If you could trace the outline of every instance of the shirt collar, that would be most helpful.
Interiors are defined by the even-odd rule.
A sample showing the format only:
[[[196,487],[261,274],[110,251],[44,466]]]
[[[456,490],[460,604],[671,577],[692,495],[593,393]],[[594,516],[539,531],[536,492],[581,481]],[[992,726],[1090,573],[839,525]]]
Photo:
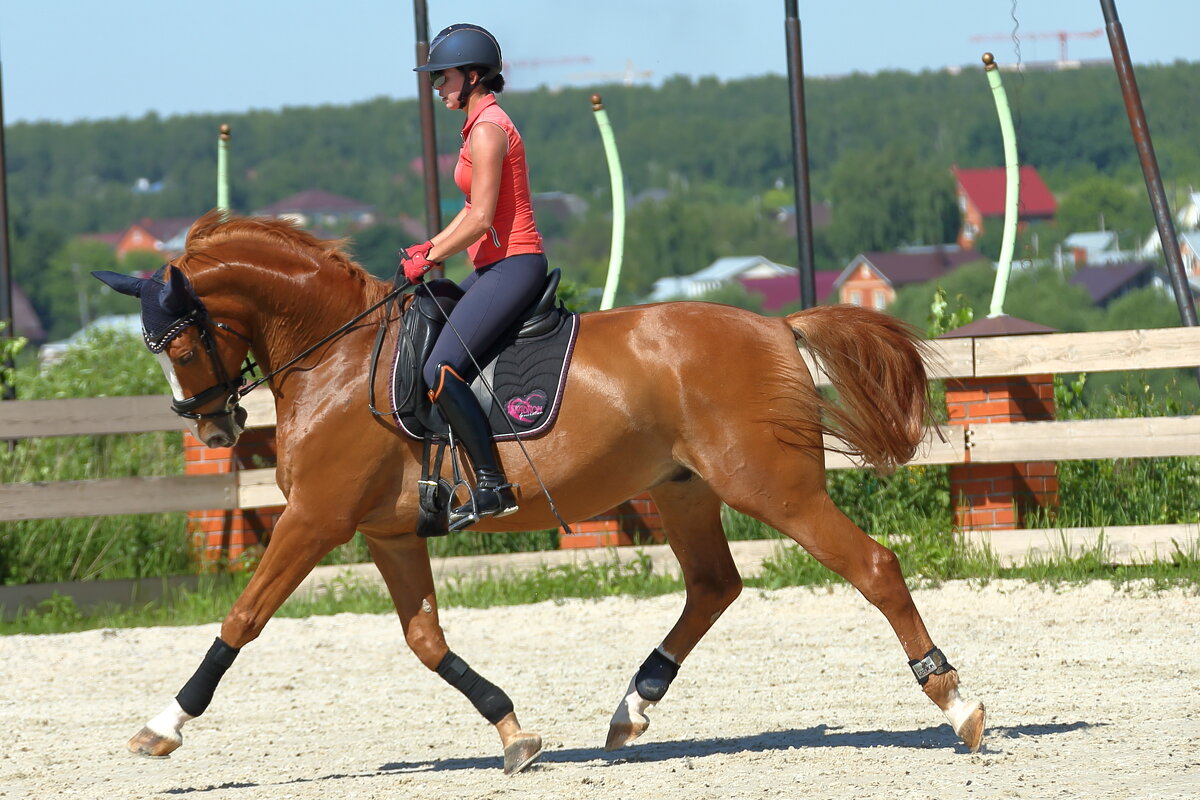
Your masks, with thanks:
[[[478,118],[486,108],[496,105],[496,99],[494,93],[489,93],[478,101],[475,108],[465,122],[461,132],[462,137],[465,142]]]

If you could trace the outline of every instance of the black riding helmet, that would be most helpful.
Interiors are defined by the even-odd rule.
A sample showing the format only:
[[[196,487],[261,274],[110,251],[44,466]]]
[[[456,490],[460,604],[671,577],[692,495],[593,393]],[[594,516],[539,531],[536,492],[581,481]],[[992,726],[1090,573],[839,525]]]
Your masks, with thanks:
[[[430,44],[427,63],[414,69],[414,71],[429,72],[443,71],[450,68],[475,66],[488,68],[480,81],[486,81],[500,73],[502,66],[501,49],[495,37],[482,27],[471,24],[454,24],[440,31]]]

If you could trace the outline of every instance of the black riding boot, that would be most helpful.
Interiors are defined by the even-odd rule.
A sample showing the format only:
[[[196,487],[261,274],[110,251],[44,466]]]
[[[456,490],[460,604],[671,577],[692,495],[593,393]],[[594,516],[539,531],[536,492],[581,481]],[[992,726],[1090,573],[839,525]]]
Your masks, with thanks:
[[[502,517],[518,511],[518,504],[499,462],[489,423],[477,399],[467,383],[448,365],[438,366],[438,385],[430,395],[451,428],[454,435],[465,448],[475,474],[475,484],[470,501],[450,511],[450,530],[458,530],[473,524],[486,517]]]

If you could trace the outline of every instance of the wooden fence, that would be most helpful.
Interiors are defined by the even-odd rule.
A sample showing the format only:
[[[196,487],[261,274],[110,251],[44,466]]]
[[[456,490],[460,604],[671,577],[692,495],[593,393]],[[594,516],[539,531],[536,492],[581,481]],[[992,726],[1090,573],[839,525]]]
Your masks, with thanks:
[[[931,343],[936,359],[930,373],[941,380],[1195,367],[1200,363],[1200,328],[1169,328],[1091,333],[1065,333],[938,340]],[[973,464],[1200,455],[1200,416],[1023,422],[1000,425],[970,424],[945,427],[945,442],[930,436],[912,464]],[[271,469],[247,469],[226,474],[128,478],[0,485],[0,521],[217,509],[252,509],[284,504]],[[165,396],[0,402],[0,440],[57,436],[116,434],[177,430],[181,427]],[[259,389],[245,399],[250,428],[274,426],[274,408],[269,393]],[[843,455],[829,453],[826,464],[831,470],[857,466]]]

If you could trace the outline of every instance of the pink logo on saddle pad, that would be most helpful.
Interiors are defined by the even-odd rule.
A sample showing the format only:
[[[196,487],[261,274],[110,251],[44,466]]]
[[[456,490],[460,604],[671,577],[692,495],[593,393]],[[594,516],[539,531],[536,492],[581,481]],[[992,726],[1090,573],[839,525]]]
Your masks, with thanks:
[[[545,411],[548,398],[544,392],[537,390],[523,397],[519,396],[511,399],[506,403],[506,411],[509,416],[518,422],[527,424],[536,421]]]

